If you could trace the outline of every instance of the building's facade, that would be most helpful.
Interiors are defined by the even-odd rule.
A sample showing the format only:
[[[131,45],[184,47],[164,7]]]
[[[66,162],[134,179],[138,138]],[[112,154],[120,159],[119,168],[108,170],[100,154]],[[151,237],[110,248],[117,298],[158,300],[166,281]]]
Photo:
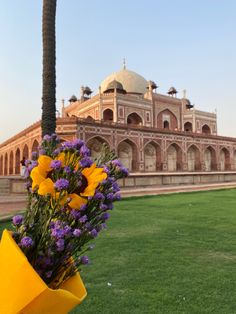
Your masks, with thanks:
[[[98,156],[101,150],[102,143],[106,143],[118,156],[124,164],[132,172],[187,171],[191,172],[198,171],[236,171],[236,138],[217,136],[217,127],[216,114],[196,110],[186,97],[180,98],[176,97],[177,91],[172,86],[166,95],[160,94],[156,92],[157,85],[152,81],[147,81],[137,73],[124,69],[109,76],[102,82],[98,92],[95,96],[91,96],[92,92],[89,87],[82,87],[80,99],[72,96],[67,106],[63,105],[61,118],[57,118],[57,133],[64,140],[80,137],[85,140],[90,149],[93,157]],[[31,152],[36,149],[41,137],[40,121],[0,145],[0,175],[12,175],[19,174],[20,168],[20,161],[23,156],[30,158]]]

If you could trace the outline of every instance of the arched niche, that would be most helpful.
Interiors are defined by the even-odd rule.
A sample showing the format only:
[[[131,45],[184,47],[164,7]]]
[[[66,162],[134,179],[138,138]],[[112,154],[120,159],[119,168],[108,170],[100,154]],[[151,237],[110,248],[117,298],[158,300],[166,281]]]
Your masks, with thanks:
[[[192,132],[193,131],[192,127],[192,123],[188,122],[187,121],[184,125],[184,131],[187,132]]]
[[[158,145],[154,142],[150,142],[145,146],[144,151],[144,166],[145,172],[152,172],[161,170],[161,150],[159,145]]]
[[[94,160],[98,159],[101,155],[102,148],[105,143],[109,148],[109,146],[108,142],[104,139],[98,136],[96,137],[94,137],[88,140],[87,143],[86,142],[88,148],[90,149],[91,157]]]
[[[214,149],[210,146],[206,148],[204,152],[204,159],[205,171],[209,171],[216,170],[217,166],[216,168],[216,153]]]
[[[211,130],[209,126],[206,124],[202,126],[202,133],[205,134],[209,134],[207,135],[211,134]]]
[[[167,150],[167,167],[168,171],[177,171],[182,169],[182,151],[180,147],[175,143],[174,143],[170,145]]]
[[[137,149],[136,145],[132,142],[129,140],[127,139],[119,143],[117,151],[118,153],[118,157],[123,165],[131,171],[136,171],[138,170],[137,163]]]
[[[188,148],[187,153],[187,163],[188,171],[196,171],[201,170],[200,155],[200,150],[194,145],[192,145]]]
[[[106,121],[113,121],[113,111],[111,109],[107,109],[103,111],[103,120]]]
[[[139,126],[143,125],[142,118],[136,113],[132,113],[128,115],[127,120],[127,124],[136,125],[141,125]]]
[[[162,111],[157,115],[157,128],[161,129],[166,128],[164,129],[177,130],[178,128],[178,122],[177,118],[174,113],[169,110],[170,109],[166,109]]]

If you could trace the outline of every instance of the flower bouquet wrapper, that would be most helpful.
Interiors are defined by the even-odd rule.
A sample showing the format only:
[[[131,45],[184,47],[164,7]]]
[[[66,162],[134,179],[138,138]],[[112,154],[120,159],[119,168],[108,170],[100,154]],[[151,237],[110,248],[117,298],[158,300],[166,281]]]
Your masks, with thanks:
[[[78,273],[69,279],[61,285],[60,289],[54,290],[49,288],[40,277],[28,261],[27,259],[12,237],[11,232],[4,230],[0,244],[0,276],[1,280],[0,285],[0,313],[5,314],[56,314],[66,314],[76,306],[81,303],[87,294],[85,287]]]

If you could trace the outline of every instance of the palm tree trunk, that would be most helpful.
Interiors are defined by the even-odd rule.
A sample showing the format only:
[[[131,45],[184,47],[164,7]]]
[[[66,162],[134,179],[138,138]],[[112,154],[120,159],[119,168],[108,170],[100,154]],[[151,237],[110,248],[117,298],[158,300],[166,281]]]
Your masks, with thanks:
[[[43,63],[42,102],[42,119],[41,123],[42,131],[42,136],[49,134],[55,133],[56,127],[56,38],[55,34],[56,14],[56,8],[57,0],[43,0],[42,32],[43,38]]]

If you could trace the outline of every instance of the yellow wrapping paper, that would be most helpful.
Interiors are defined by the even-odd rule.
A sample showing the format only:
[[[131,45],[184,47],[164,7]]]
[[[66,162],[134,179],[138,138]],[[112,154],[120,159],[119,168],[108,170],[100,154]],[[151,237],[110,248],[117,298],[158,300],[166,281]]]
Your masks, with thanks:
[[[0,314],[66,314],[76,306],[81,303],[87,294],[85,287],[80,277],[79,273],[69,279],[57,290],[50,289],[44,282],[36,272],[31,265],[12,237],[10,232],[4,229],[0,246]]]

